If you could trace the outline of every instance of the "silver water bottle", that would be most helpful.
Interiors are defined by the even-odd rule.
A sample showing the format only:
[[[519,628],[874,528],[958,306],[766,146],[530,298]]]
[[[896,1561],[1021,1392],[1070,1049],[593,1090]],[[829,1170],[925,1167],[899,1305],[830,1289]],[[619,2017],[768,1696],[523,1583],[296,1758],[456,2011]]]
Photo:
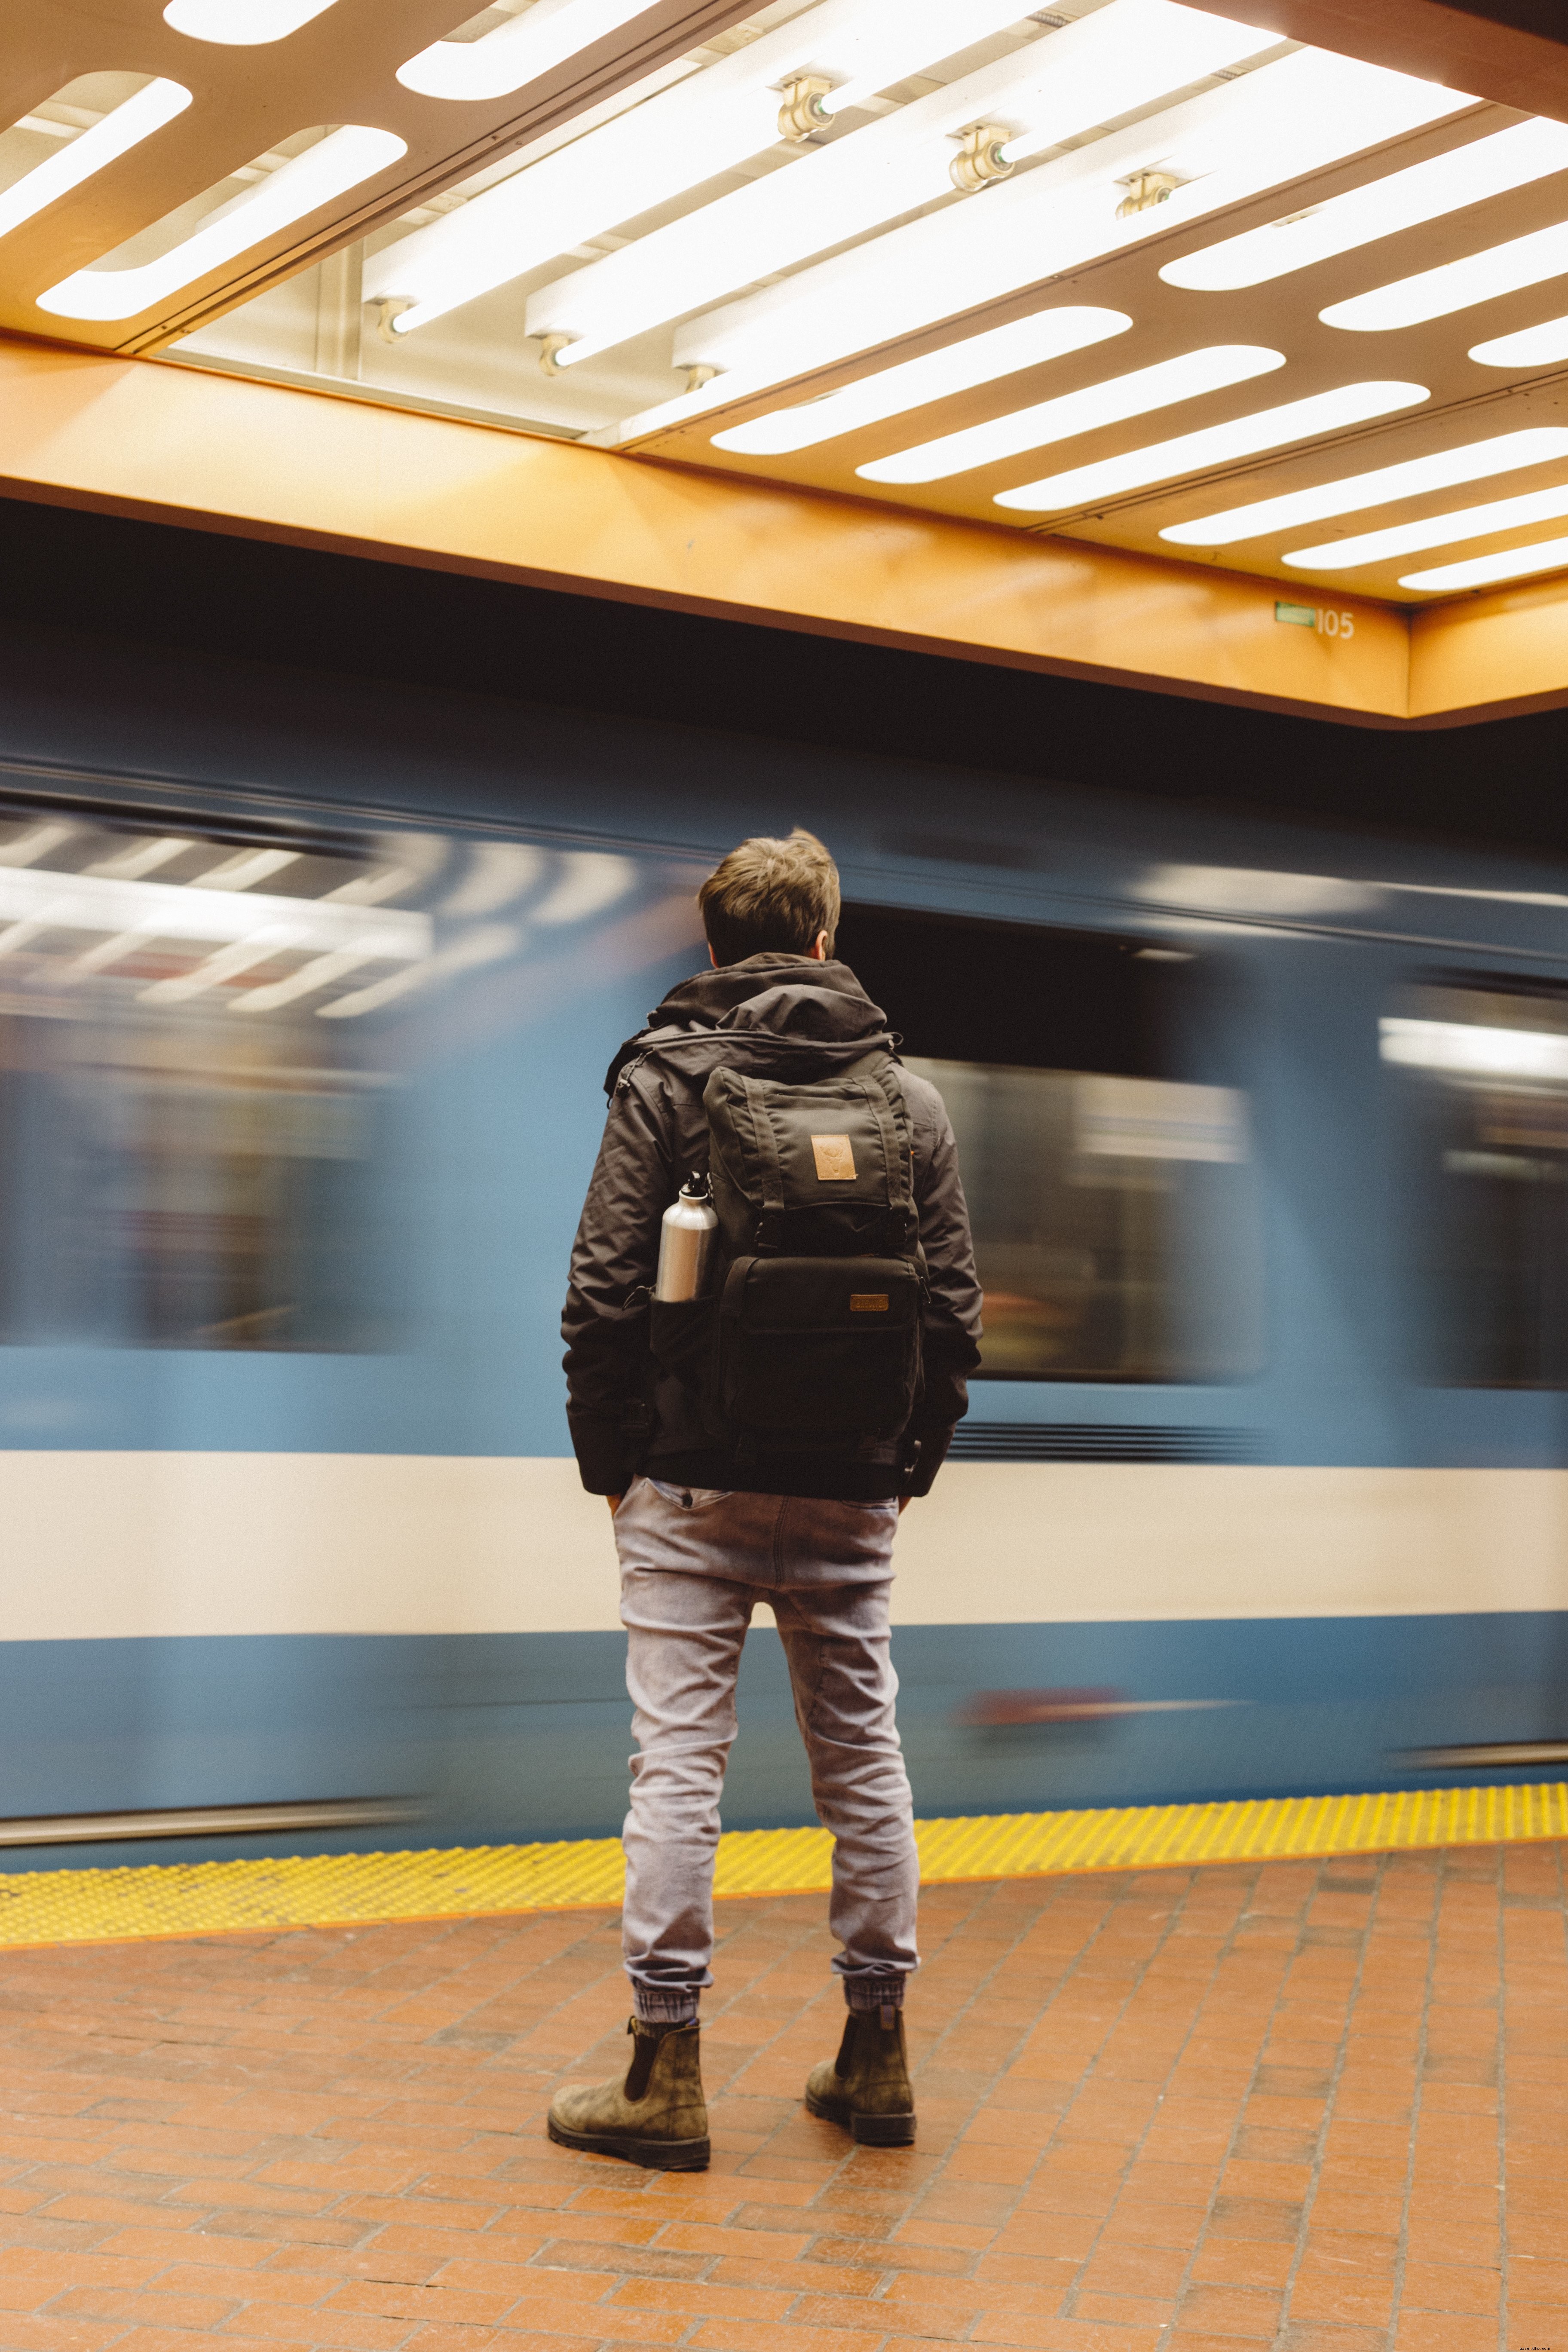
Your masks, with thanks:
[[[700,1174],[689,1177],[676,1201],[664,1213],[654,1297],[662,1302],[688,1301],[702,1296],[706,1286],[718,1220],[708,1198],[708,1179]]]

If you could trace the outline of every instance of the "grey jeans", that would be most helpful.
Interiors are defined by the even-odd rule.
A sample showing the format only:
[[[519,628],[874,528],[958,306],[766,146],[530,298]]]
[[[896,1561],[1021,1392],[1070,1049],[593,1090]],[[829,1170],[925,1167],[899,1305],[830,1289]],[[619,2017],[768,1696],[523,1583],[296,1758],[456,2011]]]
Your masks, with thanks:
[[[700,1989],[711,1982],[712,1884],[724,1770],[737,1730],[734,1685],[754,1603],[771,1604],[784,1645],[818,1817],[836,1838],[828,1924],[844,1948],[834,1963],[852,2009],[898,2003],[918,1958],[915,1939],[918,1879],[910,1792],[897,1729],[889,1612],[897,1506],[686,1489],[638,1477],[615,1514],[637,1753],[624,1839],[627,1867],[622,1943],[637,2014],[656,2021],[695,2016]]]

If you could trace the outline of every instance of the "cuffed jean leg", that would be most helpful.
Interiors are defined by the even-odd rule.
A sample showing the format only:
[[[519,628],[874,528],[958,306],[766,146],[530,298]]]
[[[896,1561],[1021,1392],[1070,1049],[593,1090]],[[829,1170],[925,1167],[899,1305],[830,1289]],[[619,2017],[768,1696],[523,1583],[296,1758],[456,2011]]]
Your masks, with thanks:
[[[797,1721],[806,1748],[818,1816],[836,1840],[828,1925],[844,1948],[833,1963],[854,2010],[900,2005],[907,1976],[919,1965],[916,1940],[919,1871],[913,1832],[911,1795],[895,1719],[897,1680],[890,1660],[889,1582],[774,1591],[770,1596],[789,1665]]]
[[[652,2021],[680,2021],[696,2015],[700,1990],[711,1982],[712,1883],[724,1771],[736,1731],[735,1683],[754,1595],[749,1588],[714,1577],[624,1565],[621,1614],[628,1634],[627,1679],[638,1751],[631,1759],[631,1803],[622,1836],[627,1863],[622,1946],[637,2014]]]

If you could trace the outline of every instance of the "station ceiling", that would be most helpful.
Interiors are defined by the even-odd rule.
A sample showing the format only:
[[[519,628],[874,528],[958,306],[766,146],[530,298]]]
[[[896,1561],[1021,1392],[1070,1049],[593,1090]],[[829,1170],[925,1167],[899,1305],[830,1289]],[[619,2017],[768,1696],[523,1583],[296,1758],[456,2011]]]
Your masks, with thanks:
[[[1160,0],[505,0],[461,21],[457,0],[34,0],[0,32],[0,319],[9,332],[240,372],[577,439],[669,463],[1277,578],[1304,607],[1331,607],[1336,591],[1416,604],[1568,571],[1568,52],[1533,1],[1226,0],[1217,13]]]

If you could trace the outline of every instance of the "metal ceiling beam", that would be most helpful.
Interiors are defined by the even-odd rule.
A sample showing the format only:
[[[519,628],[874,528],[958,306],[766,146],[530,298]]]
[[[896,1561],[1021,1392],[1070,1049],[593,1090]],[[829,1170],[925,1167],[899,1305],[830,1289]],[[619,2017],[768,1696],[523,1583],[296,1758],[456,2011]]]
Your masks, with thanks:
[[[1352,593],[1332,600],[1355,625],[1334,635],[1278,622],[1276,581],[701,471],[335,396],[163,364],[0,341],[0,493],[111,513],[1020,667],[1368,724],[1437,723],[1568,702],[1568,591],[1561,582],[1407,614]]]
[[[1530,113],[1568,121],[1568,8],[1562,0],[1205,0],[1214,12],[1279,31],[1280,35],[1456,88]]]

